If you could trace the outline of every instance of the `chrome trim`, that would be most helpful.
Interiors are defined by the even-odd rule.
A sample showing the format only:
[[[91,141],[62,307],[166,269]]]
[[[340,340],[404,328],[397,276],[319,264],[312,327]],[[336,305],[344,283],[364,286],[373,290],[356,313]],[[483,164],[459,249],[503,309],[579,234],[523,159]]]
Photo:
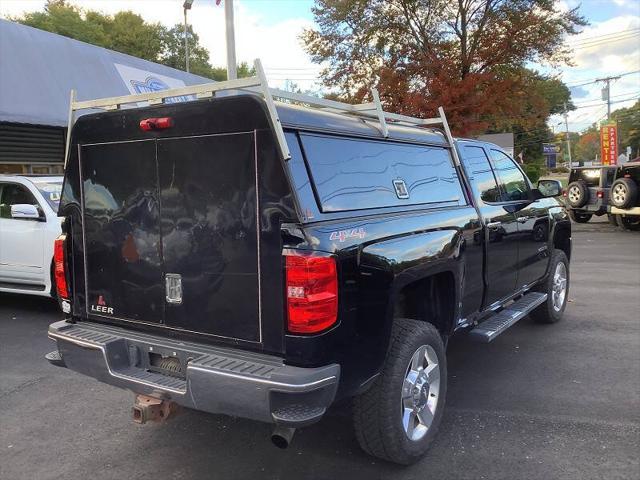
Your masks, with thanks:
[[[258,158],[257,135],[256,129],[253,131],[254,143],[254,155],[255,177],[255,189],[256,211],[256,236],[257,258],[257,276],[258,298],[258,311],[259,333],[259,343],[262,343],[262,303],[261,280],[261,235],[260,212],[259,183]]]
[[[110,366],[106,354],[106,350],[104,346],[80,340],[67,336],[56,333],[48,332],[49,338],[65,341],[83,347],[101,351],[107,369],[110,375],[114,377],[122,380],[139,384],[154,388],[154,389],[168,391],[181,395],[186,395],[188,388],[184,390],[180,390],[137,379],[114,372]]]
[[[290,390],[304,390],[310,387],[322,386],[326,383],[330,383],[336,379],[335,375],[304,384],[290,384],[253,377],[249,377],[218,370],[211,370],[206,368],[195,366],[187,365],[187,371],[194,370],[205,372],[211,374],[234,378],[235,378],[245,381],[249,381],[266,385],[286,388]]]

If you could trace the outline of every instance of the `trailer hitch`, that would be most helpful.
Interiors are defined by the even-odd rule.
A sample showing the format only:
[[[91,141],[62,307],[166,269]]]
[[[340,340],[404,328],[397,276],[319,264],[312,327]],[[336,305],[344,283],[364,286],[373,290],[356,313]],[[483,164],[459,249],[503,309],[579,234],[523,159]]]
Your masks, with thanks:
[[[135,398],[134,405],[132,411],[133,421],[140,424],[144,424],[150,421],[157,422],[165,421],[179,412],[179,405],[173,401],[160,399],[142,394],[137,394]]]

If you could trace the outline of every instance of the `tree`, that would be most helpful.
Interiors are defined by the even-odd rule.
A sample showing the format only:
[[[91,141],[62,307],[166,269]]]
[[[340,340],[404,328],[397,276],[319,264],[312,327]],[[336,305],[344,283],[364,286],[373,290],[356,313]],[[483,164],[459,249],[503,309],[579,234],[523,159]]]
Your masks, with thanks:
[[[554,0],[316,0],[313,12],[318,28],[306,30],[302,36],[306,48],[316,62],[327,62],[329,66],[322,72],[323,81],[328,86],[339,89],[347,100],[363,100],[371,86],[378,86],[385,108],[397,112],[421,117],[432,115],[439,105],[445,106],[455,133],[466,135],[477,133],[498,125],[500,118],[526,119],[541,100],[539,89],[531,89],[531,73],[523,67],[535,61],[557,65],[570,62],[570,52],[564,45],[564,36],[577,33],[578,27],[587,24],[575,8],[564,12]]]
[[[226,79],[226,69],[212,67],[209,61],[209,54],[207,50],[199,44],[199,39],[198,35],[194,33],[192,28],[189,24],[187,31],[189,47],[190,72],[199,75],[219,81]],[[164,64],[177,69],[185,69],[184,25],[177,24],[172,28],[165,31],[163,37],[164,50],[162,55],[159,60]]]
[[[600,135],[596,127],[592,126],[580,135],[573,149],[573,159],[576,161],[593,161],[596,157],[600,155]]]
[[[99,12],[91,11],[85,12],[81,9],[63,0],[48,0],[43,12],[26,13],[23,18],[12,19],[23,24],[69,37],[95,45],[114,50],[151,61],[158,61],[164,47],[162,40],[166,29],[158,23],[148,24],[138,15],[131,12],[119,12],[113,16],[105,15]]]
[[[631,147],[633,157],[640,155],[640,101],[637,101],[633,106],[616,110],[611,114],[611,118],[617,122],[618,128],[618,136],[620,153],[625,153],[626,147]]]

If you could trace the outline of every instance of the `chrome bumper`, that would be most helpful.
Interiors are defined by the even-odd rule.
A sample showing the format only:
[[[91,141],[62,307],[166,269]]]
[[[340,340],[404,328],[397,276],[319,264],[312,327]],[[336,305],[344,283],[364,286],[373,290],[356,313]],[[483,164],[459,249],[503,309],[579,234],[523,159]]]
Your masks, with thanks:
[[[172,401],[189,408],[208,412],[225,414],[293,427],[303,426],[319,420],[333,401],[339,381],[340,367],[336,364],[315,368],[303,368],[287,365],[278,357],[179,341],[131,331],[117,327],[84,322],[76,323],[61,321],[50,325],[48,334],[57,344],[62,364],[68,368],[106,383],[138,393]],[[154,371],[149,359],[151,354],[178,358],[184,367],[179,377]]]

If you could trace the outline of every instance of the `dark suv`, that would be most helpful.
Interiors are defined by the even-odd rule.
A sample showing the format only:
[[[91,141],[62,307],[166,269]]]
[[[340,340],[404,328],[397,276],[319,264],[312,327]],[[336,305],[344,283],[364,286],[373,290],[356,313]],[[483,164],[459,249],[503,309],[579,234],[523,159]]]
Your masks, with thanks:
[[[560,320],[567,304],[572,229],[565,210],[554,196],[560,194],[560,183],[546,180],[533,186],[516,162],[495,145],[472,140],[453,141],[447,129],[419,128],[401,116],[344,106],[346,113],[336,113],[337,101],[320,110],[274,102],[270,98],[249,94],[96,113],[80,117],[70,133],[70,146],[59,215],[64,216],[63,234],[56,242],[55,275],[66,318],[49,326],[49,336],[58,344],[49,361],[135,393],[134,420],[165,419],[179,405],[208,412],[233,415],[274,424],[273,442],[284,448],[297,428],[316,422],[340,399],[353,398],[355,433],[365,452],[394,462],[410,463],[420,458],[432,442],[442,418],[447,390],[446,340],[456,332],[466,332],[470,339],[488,343],[528,313],[537,321],[549,324]],[[431,120],[414,119],[415,125],[431,125]],[[248,85],[250,78],[232,84]]]
[[[575,167],[571,169],[568,187],[564,193],[568,206],[569,214],[572,220],[579,223],[585,223],[589,221],[593,215],[600,216],[608,213],[608,205],[610,190],[616,174],[616,166],[595,166],[591,167]]]

